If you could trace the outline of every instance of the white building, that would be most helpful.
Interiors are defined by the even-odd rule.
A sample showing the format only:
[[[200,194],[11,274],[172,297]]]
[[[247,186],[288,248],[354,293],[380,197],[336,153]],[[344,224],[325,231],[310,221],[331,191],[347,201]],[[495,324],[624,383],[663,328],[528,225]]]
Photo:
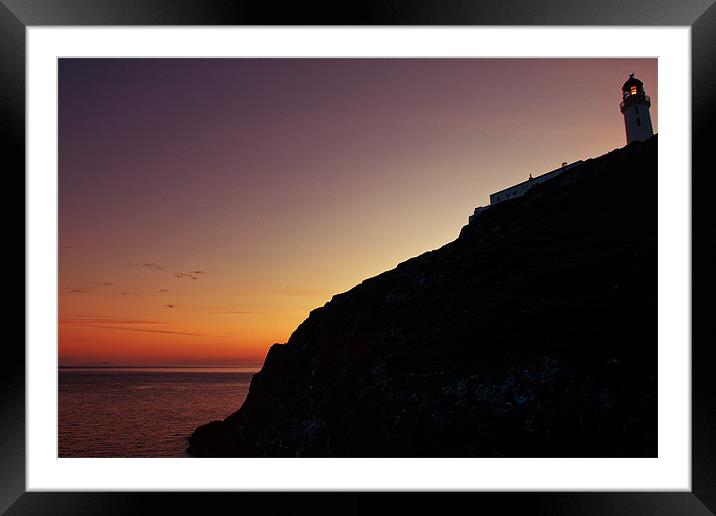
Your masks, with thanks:
[[[490,205],[476,208],[473,214],[469,217],[468,222],[470,222],[480,213],[492,206],[508,200],[523,196],[529,189],[538,184],[542,183],[559,175],[571,169],[581,163],[581,160],[571,164],[563,163],[561,167],[535,177],[530,176],[528,180],[499,191],[490,195]]]
[[[643,83],[631,74],[629,78],[624,84],[622,88],[623,99],[620,105],[621,112],[624,116],[625,127],[627,144],[637,141],[642,141],[654,135],[650,115],[650,97],[645,94]]]

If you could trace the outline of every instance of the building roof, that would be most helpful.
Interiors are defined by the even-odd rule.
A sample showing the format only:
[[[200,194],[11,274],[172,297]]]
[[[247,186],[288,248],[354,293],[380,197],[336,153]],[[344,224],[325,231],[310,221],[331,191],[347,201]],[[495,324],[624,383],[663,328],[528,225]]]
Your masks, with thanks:
[[[580,160],[567,165],[542,174],[537,176],[532,177],[529,179],[524,181],[505,188],[490,194],[490,196],[499,194],[505,192],[514,188],[534,181],[541,178],[545,178],[547,176],[573,167],[573,166],[582,162],[582,160]]]

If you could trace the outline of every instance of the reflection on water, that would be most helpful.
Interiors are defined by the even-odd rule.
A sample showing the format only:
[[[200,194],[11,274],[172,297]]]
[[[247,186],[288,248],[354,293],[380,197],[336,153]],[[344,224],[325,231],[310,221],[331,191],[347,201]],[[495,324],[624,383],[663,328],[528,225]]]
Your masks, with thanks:
[[[152,368],[61,368],[59,372],[59,457],[185,457],[186,439],[197,426],[212,420],[224,418],[238,409],[246,396],[251,378],[260,367],[205,368],[197,367]]]

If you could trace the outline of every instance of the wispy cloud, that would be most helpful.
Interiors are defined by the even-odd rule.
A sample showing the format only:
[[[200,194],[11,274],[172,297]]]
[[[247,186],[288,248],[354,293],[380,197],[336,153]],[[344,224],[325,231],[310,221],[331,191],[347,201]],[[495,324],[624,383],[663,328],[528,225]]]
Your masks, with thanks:
[[[126,296],[133,295],[135,296],[139,294],[137,292],[129,291],[121,291],[120,294],[121,295]]]
[[[103,286],[113,286],[116,284],[112,282],[98,282],[98,285]]]
[[[166,305],[162,305],[162,306],[170,308],[171,309],[173,309],[177,306],[174,304],[164,304]]]
[[[218,314],[222,314],[241,315],[247,315],[258,314],[262,312],[250,311],[210,311],[205,313]]]
[[[159,325],[168,324],[165,321],[153,320],[131,319],[94,317],[74,317],[76,318],[59,319],[60,324],[71,325],[80,325],[89,328],[93,328],[108,329],[122,331],[153,333],[189,336],[218,337],[199,333],[147,328],[141,326],[148,325]]]
[[[91,327],[107,329],[136,332],[156,333],[161,334],[181,335],[186,336],[213,337],[218,337],[215,336],[197,333],[154,329],[123,326],[99,325],[86,325]]]
[[[153,262],[131,262],[127,265],[133,267],[138,267],[146,270],[159,271],[163,270],[163,267],[157,263]]]
[[[69,288],[65,289],[65,292],[71,294],[87,294],[90,292],[86,289],[76,288]]]
[[[134,319],[128,319],[105,317],[75,317],[73,318],[60,319],[58,323],[63,324],[86,325],[106,324],[166,324],[166,321]]]
[[[205,271],[199,270],[193,270],[195,271],[183,272],[178,272],[174,273],[174,276],[180,279],[186,279],[197,280],[200,275],[205,274]]]
[[[162,293],[167,293],[170,291],[167,289],[160,289],[159,292]]]

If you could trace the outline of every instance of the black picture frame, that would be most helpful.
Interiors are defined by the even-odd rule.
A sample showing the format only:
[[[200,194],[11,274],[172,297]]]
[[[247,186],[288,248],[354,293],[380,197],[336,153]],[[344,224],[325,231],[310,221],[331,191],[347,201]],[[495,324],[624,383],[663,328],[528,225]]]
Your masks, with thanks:
[[[215,0],[0,0],[0,100],[2,140],[5,146],[3,165],[7,201],[24,194],[25,142],[25,29],[32,26],[63,25],[522,25],[650,25],[691,27],[692,115],[692,193],[698,207],[709,189],[702,184],[710,176],[709,148],[714,136],[712,125],[716,103],[716,6],[713,0],[641,0],[596,2],[559,0],[491,0],[487,1],[385,0],[323,4],[294,2],[283,7],[270,2]],[[0,511],[10,514],[140,514],[152,512],[201,513],[218,506],[274,513],[307,509],[313,513],[327,511],[350,514],[388,507],[385,493],[340,493],[327,496],[308,493],[111,493],[25,492],[25,352],[23,340],[6,337],[0,399]],[[692,488],[691,492],[489,493],[452,494],[448,502],[443,495],[398,495],[401,513],[413,510],[436,512],[465,503],[479,512],[509,514],[517,511],[541,514],[680,515],[716,513],[716,380],[708,357],[709,340],[692,338]],[[705,292],[714,286],[714,273],[706,273],[694,284],[692,293]],[[18,214],[13,202],[5,202],[6,221],[14,221]],[[705,305],[692,306],[692,319],[704,320]],[[692,271],[700,272],[707,264],[702,254],[701,262],[692,258]],[[7,252],[16,261],[25,256],[24,252]],[[704,221],[693,221],[693,231],[706,225]]]

